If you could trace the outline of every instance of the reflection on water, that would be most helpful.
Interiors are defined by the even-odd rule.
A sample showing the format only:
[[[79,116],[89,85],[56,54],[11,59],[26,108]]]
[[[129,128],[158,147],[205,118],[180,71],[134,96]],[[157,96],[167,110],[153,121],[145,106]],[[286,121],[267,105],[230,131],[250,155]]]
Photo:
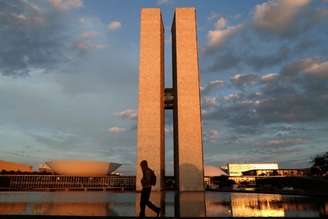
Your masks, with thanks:
[[[250,194],[247,196],[239,193],[235,194],[231,194],[232,215],[238,217],[248,216],[257,217],[266,217],[268,216],[281,217],[285,216],[285,212],[283,208],[280,204],[282,200],[282,196],[280,195],[264,194],[260,195],[256,194]]]
[[[211,217],[215,216],[218,217],[225,217],[232,216],[231,201],[231,194],[229,193],[220,193],[220,195],[217,195],[216,193],[212,192],[211,192],[206,194],[206,208],[207,212],[206,216]]]
[[[33,214],[38,215],[71,215],[92,216],[106,216],[108,215],[117,216],[117,214],[114,210],[110,209],[110,205],[106,203],[42,203],[40,204],[34,204],[32,210]]]
[[[3,214],[20,214],[25,212],[26,210],[27,204],[25,203],[0,203],[0,213]]]
[[[200,193],[186,192],[187,193],[162,192],[162,193],[151,193],[151,201],[162,207],[162,216],[194,216],[223,217],[231,216],[238,217],[261,217],[265,216],[286,217],[307,217],[328,216],[328,199],[300,196],[266,194],[244,193],[226,193],[212,192]],[[138,215],[139,211],[139,193],[133,193],[95,192],[0,192],[0,214],[17,214],[40,215],[78,215],[89,216],[131,216]],[[148,211],[145,215],[152,216],[152,212]]]
[[[240,193],[225,193],[225,195],[219,196],[214,193],[207,193],[206,200],[206,208],[207,216],[222,216],[245,217],[316,217],[326,215],[328,215],[324,209],[328,202],[326,198],[326,200],[319,198],[301,196],[297,196],[273,194]]]
[[[182,217],[202,217],[206,216],[205,201],[205,193],[201,192],[184,192],[180,193],[176,193],[176,195],[175,216]]]

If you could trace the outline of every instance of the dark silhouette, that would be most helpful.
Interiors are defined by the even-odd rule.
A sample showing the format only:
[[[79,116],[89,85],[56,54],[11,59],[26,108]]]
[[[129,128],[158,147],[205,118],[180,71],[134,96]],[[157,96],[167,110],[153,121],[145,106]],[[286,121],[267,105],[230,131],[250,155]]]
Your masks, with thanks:
[[[325,153],[316,155],[313,159],[312,162],[311,173],[316,176],[328,176],[328,152]]]
[[[148,166],[148,164],[146,160],[144,160],[140,162],[140,164],[143,174],[143,178],[141,179],[142,189],[140,201],[140,212],[139,216],[142,217],[146,216],[145,215],[145,209],[146,205],[151,209],[159,216],[160,212],[160,208],[156,206],[151,202],[149,200],[151,192],[151,187],[154,183],[154,173]]]
[[[213,184],[216,185],[218,185],[218,189],[222,191],[230,191],[232,188],[234,184],[236,184],[237,183],[233,180],[229,179],[229,177],[225,175],[220,175],[222,176],[216,176],[211,179]]]

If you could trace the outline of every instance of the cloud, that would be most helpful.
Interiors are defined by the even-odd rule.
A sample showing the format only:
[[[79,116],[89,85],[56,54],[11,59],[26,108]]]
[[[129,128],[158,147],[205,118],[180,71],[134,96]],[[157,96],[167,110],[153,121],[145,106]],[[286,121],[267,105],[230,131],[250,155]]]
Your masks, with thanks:
[[[226,28],[227,22],[226,18],[222,17],[221,17],[216,21],[215,25],[215,29],[217,30],[221,30]]]
[[[110,43],[107,37],[104,33],[107,32],[107,26],[97,17],[80,17],[78,20],[77,24],[80,28],[80,35],[79,39],[75,44],[74,46],[79,50],[81,55],[86,55],[98,50],[107,48]]]
[[[328,77],[328,61],[322,61],[324,62],[314,63],[306,68],[304,71],[304,74],[315,76],[322,77]]]
[[[248,43],[239,48],[234,48],[238,43],[234,42],[235,44],[234,46],[229,44],[225,45],[224,48],[218,49],[215,53],[214,60],[212,64],[207,68],[211,72],[216,72],[231,69],[240,69],[246,66],[248,66],[255,70],[259,70],[266,69],[273,66],[277,65],[285,61],[289,58],[291,51],[288,47],[283,46],[279,48],[278,46],[269,46],[268,44],[259,42],[255,44],[253,49],[252,41],[252,37]]]
[[[62,11],[66,11],[83,7],[83,3],[82,0],[50,0],[51,5],[56,9]]]
[[[214,72],[221,71],[225,70],[238,67],[242,60],[242,58],[238,55],[231,51],[223,51],[216,55],[214,63],[207,69],[211,72]]]
[[[214,107],[217,105],[216,98],[217,97],[211,97],[205,96],[205,108],[209,108]]]
[[[225,153],[219,152],[221,153],[214,152],[205,156],[205,162],[206,164],[225,165],[229,163],[249,163],[266,162],[273,161],[273,157],[269,155],[257,154],[251,154],[243,152],[237,153],[233,153],[229,152]]]
[[[216,143],[219,139],[219,131],[215,129],[210,129],[208,132],[207,136],[208,140],[212,143]]]
[[[210,12],[209,16],[206,18],[210,21],[216,19],[221,16],[217,13],[212,11],[213,12]]]
[[[268,141],[262,142],[257,143],[257,146],[260,147],[280,148],[285,148],[291,146],[304,144],[309,142],[308,141],[304,139],[300,138],[290,139],[282,139],[278,138],[280,139],[273,139]]]
[[[293,29],[292,24],[295,20],[301,11],[303,9],[310,4],[311,0],[279,0],[277,1],[270,1],[260,4],[256,6],[253,18],[253,23],[255,27],[279,35],[291,34],[291,30]]]
[[[244,131],[241,126],[251,127],[257,130],[266,125],[278,123],[282,123],[313,122],[328,119],[328,106],[322,103],[328,100],[327,89],[328,91],[328,83],[326,79],[327,73],[327,61],[322,59],[314,58],[306,58],[289,63],[282,67],[280,73],[271,73],[260,76],[255,74],[243,75],[238,74],[232,77],[231,81],[240,90],[227,96],[217,96],[216,98],[221,103],[213,107],[210,111],[203,115],[204,120],[218,120],[222,122],[226,122],[237,131]],[[245,85],[255,85],[253,86],[243,86]]]
[[[250,74],[244,75],[237,74],[235,75],[231,78],[232,83],[238,86],[248,85],[252,84],[256,84],[258,82],[259,78],[259,76],[254,74]]]
[[[37,157],[33,159],[50,159],[54,156],[64,158],[68,147],[73,153],[82,149],[86,151],[77,157],[84,159],[112,159],[116,151],[109,155],[105,156],[89,149],[102,148],[108,149],[123,145],[134,145],[135,136],[129,132],[125,135],[110,135],[108,130],[108,124],[114,124],[118,127],[125,127],[129,131],[130,122],[119,119],[112,115],[119,109],[124,109],[127,102],[135,106],[137,83],[137,75],[133,73],[137,66],[137,61],[133,61],[137,54],[137,49],[132,49],[115,37],[111,37],[111,49],[84,49],[76,47],[80,41],[98,48],[108,42],[106,38],[107,25],[95,17],[84,17],[79,20],[75,13],[65,13],[52,7],[48,1],[18,1],[0,1],[0,26],[6,28],[0,28],[0,93],[2,120],[1,129],[7,129],[6,124],[13,127],[11,133],[18,133],[16,137],[7,137],[7,141],[0,142],[1,149],[5,145],[13,145],[13,151],[21,146],[32,145],[36,148],[27,153]],[[55,133],[59,130],[66,133],[72,133],[75,137],[68,137],[64,138],[40,133],[46,131],[50,133]],[[125,160],[133,160],[134,156],[127,152],[123,154]],[[20,15],[18,20],[11,19],[10,14]],[[26,138],[26,130],[33,133]],[[56,152],[49,151],[52,146]],[[27,77],[18,77],[23,74]],[[2,154],[3,159],[7,154]],[[97,32],[102,34],[93,34]]]
[[[157,3],[158,4],[160,5],[169,3],[171,1],[169,0],[158,0]]]
[[[256,70],[264,69],[282,63],[282,62],[287,60],[290,54],[290,49],[287,47],[283,47],[276,49],[271,49],[274,51],[262,51],[257,54],[249,54],[243,59],[244,63],[248,65],[253,67]]]
[[[271,73],[269,74],[263,75],[261,78],[261,80],[265,82],[269,82],[277,79],[279,75],[276,73]]]
[[[229,102],[232,101],[236,101],[240,99],[241,97],[241,95],[240,94],[235,92],[236,93],[232,93],[223,97],[223,99]]]
[[[82,159],[96,159],[105,160],[113,158],[113,153],[106,156],[95,151],[104,147],[104,150],[108,150],[116,145],[132,145],[135,140],[133,136],[125,136],[121,139],[120,135],[115,136],[116,140],[106,131],[107,125],[113,123],[113,119],[111,115],[112,102],[121,107],[119,102],[120,96],[116,101],[108,94],[113,92],[104,90],[95,93],[89,92],[85,93],[79,92],[78,95],[72,95],[65,92],[62,85],[58,79],[61,77],[71,77],[73,74],[63,74],[56,72],[46,74],[40,70],[34,70],[30,72],[28,77],[11,77],[0,75],[0,100],[3,104],[0,105],[2,116],[2,123],[0,126],[0,134],[1,138],[0,147],[4,149],[7,145],[11,145],[9,151],[14,152],[28,145],[34,146],[30,150],[26,150],[24,159],[28,159],[33,161],[51,159],[69,159],[68,152],[77,158]],[[68,85],[73,88],[75,83],[79,84],[84,81],[79,74],[80,81],[75,80]],[[93,83],[93,77],[86,80],[87,84]],[[3,160],[9,154],[2,153]],[[23,159],[20,157],[14,157],[18,161]],[[100,80],[106,80],[103,76]],[[98,86],[102,84],[94,83]],[[105,99],[109,101],[102,101]]]
[[[294,77],[301,74],[310,76],[321,77],[327,77],[328,75],[328,60],[322,60],[319,58],[303,58],[305,59],[298,60],[292,63],[287,64],[282,70],[282,74],[287,77]]]
[[[114,115],[119,116],[119,117],[131,120],[136,119],[137,115],[137,113],[135,109],[128,109],[120,112],[114,113]]]
[[[94,48],[97,49],[103,49],[107,48],[107,45],[105,44],[94,44]]]
[[[236,33],[241,30],[243,26],[241,24],[239,25],[231,26],[227,27],[224,29],[219,29],[209,30],[207,34],[207,45],[206,52],[209,53],[214,52],[212,51],[220,47],[227,39],[228,38],[232,36]],[[217,23],[216,26],[217,28]]]
[[[108,26],[108,30],[111,31],[115,31],[121,28],[122,26],[121,22],[119,21],[113,21],[109,23]]]
[[[108,129],[109,132],[114,134],[118,134],[124,132],[128,131],[127,130],[126,128],[116,127],[112,127]]]
[[[80,54],[78,48],[73,47],[80,38],[79,26],[76,24],[74,16],[70,14],[64,14],[59,11],[54,10],[48,1],[37,1],[33,2],[20,0],[18,1],[0,1],[0,14],[1,26],[6,27],[0,29],[0,47],[2,48],[0,52],[0,73],[7,75],[26,75],[30,68],[37,68],[58,69],[78,58]],[[60,62],[61,66],[57,67]]]
[[[319,59],[315,58],[306,58],[304,59],[298,60],[294,62],[288,64],[284,66],[281,72],[284,76],[297,76],[300,72],[304,71],[304,69],[308,68],[308,67],[319,63],[320,61]]]
[[[223,87],[224,85],[224,81],[222,80],[211,80],[213,81],[209,81],[207,85],[202,89],[202,95],[207,95],[212,92],[219,88]]]
[[[81,35],[82,38],[88,39],[96,37],[102,34],[100,32],[92,31],[85,31],[87,32],[82,32]]]
[[[75,44],[75,47],[82,51],[89,51],[93,49],[102,49],[107,48],[107,45],[105,44],[101,44],[93,43],[86,41],[83,40],[79,41],[79,42]]]
[[[307,53],[316,54],[324,57],[327,52],[327,47],[325,41],[327,29],[325,24],[328,22],[328,16],[327,9],[319,2],[307,0],[279,0],[275,1],[269,1],[259,4],[255,7],[251,18],[229,26],[228,21],[224,18],[220,17],[213,22],[213,28],[207,32],[207,37],[206,48],[203,50],[208,57],[206,71],[215,73],[225,71],[231,69],[237,71],[244,68],[250,68],[257,71],[271,68],[275,68],[292,60],[299,59],[302,55]]]
[[[80,147],[84,144],[87,143],[86,139],[81,136],[78,136],[74,134],[65,132],[48,132],[44,131],[34,132],[33,131],[29,134],[39,143],[52,147],[56,147],[57,149],[61,148],[62,149],[67,149],[72,148],[77,145]]]

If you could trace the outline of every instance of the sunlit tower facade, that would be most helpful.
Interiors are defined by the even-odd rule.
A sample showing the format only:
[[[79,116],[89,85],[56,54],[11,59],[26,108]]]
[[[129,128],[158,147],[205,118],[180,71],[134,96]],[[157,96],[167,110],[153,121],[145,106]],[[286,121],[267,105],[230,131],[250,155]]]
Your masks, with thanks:
[[[203,191],[203,152],[202,135],[200,93],[200,84],[198,59],[196,13],[194,8],[177,8],[174,15],[172,27],[172,74],[173,88],[165,88],[164,83],[164,29],[160,9],[156,8],[142,9],[141,16],[140,44],[139,79],[138,106],[137,131],[136,188],[139,192],[141,189],[140,181],[142,177],[142,172],[139,164],[141,160],[147,160],[150,167],[154,170],[157,177],[157,182],[152,190],[158,191],[164,189],[165,167],[165,110],[173,110],[173,118],[174,128],[173,132],[174,144],[174,175],[178,191]]]

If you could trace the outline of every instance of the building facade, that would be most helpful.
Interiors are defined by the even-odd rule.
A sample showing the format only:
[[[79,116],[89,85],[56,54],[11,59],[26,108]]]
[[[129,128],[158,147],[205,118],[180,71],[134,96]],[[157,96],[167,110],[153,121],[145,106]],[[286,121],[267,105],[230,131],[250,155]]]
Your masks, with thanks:
[[[308,169],[260,169],[256,170],[251,170],[243,172],[243,175],[246,176],[306,176],[310,173]]]
[[[173,132],[174,146],[174,174],[177,187],[180,191],[201,191],[204,189],[203,182],[203,154],[200,99],[200,88],[198,62],[197,31],[196,24],[196,13],[194,8],[177,8],[174,15],[172,27],[172,74],[173,88],[164,88],[164,29],[160,9],[156,8],[147,8],[141,10],[140,50],[139,73],[138,111],[137,126],[137,148],[136,171],[136,187],[140,192],[141,188],[140,181],[142,177],[142,172],[140,166],[141,160],[147,160],[149,167],[154,170],[158,180],[153,189],[158,191],[164,189],[165,165],[165,126],[164,110],[172,110],[174,128]]]
[[[243,174],[243,172],[250,170],[258,170],[262,169],[269,170],[267,169],[274,170],[278,169],[278,164],[276,163],[229,163],[227,164],[228,170],[228,175],[231,176],[242,176]]]

